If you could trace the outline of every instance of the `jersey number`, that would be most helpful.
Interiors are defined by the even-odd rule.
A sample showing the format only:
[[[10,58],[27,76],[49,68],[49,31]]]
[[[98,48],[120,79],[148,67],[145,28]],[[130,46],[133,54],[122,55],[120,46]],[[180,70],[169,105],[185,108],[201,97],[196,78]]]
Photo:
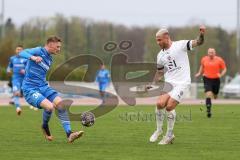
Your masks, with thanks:
[[[169,61],[168,68],[171,69],[178,67],[177,66],[176,62],[174,61],[176,60],[171,60],[173,61]]]
[[[34,92],[32,96],[36,99],[38,99],[40,95],[40,93],[36,92],[35,94]]]

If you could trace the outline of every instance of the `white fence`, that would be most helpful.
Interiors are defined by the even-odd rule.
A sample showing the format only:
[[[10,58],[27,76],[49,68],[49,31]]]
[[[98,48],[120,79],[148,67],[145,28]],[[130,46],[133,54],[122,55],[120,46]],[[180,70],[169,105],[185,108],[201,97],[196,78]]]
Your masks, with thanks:
[[[202,83],[192,83],[190,88],[188,93],[187,91],[184,98],[189,99],[196,99],[198,96],[198,94],[204,91]],[[9,82],[5,81],[0,81],[0,98],[9,97],[13,94],[11,94],[11,89],[9,88],[7,84]],[[98,90],[98,85],[95,83],[76,82],[71,82],[67,81],[69,82],[65,82],[65,84],[75,86],[83,86],[89,88],[95,89]],[[113,94],[117,95],[117,94],[113,85],[111,83],[107,88],[106,92],[107,91]],[[145,94],[147,94],[146,92]]]

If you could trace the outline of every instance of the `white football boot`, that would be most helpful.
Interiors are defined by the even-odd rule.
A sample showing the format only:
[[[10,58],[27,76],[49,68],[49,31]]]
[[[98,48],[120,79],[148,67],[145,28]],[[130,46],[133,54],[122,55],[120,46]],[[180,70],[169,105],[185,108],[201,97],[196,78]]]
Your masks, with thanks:
[[[172,144],[175,137],[173,133],[171,136],[164,136],[162,140],[157,144],[161,145]]]
[[[156,142],[161,134],[162,134],[162,130],[158,131],[157,129],[152,135],[149,140],[151,142]]]

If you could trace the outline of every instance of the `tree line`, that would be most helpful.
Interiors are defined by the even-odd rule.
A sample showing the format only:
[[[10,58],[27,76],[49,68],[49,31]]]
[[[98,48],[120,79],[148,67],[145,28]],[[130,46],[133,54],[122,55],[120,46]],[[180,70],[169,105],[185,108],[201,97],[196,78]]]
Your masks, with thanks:
[[[21,44],[26,48],[30,48],[44,45],[45,41],[49,35],[59,35],[63,40],[63,47],[60,55],[54,57],[53,69],[70,58],[78,55],[89,54],[94,55],[102,59],[109,69],[111,60],[113,54],[120,53],[128,54],[129,62],[155,62],[159,47],[156,43],[155,38],[155,34],[160,26],[153,26],[139,27],[137,26],[129,27],[122,25],[118,25],[108,22],[97,22],[90,19],[86,19],[79,17],[66,17],[60,14],[58,14],[53,17],[45,18],[33,18],[24,23],[20,26],[16,26],[10,18],[4,23],[4,34],[1,32],[0,49],[0,71],[1,69],[0,79],[5,80],[9,78],[6,74],[6,69],[10,56],[14,55],[14,50],[16,45]],[[218,26],[207,26],[207,31],[204,45],[196,49],[189,54],[192,76],[198,69],[201,57],[206,55],[208,47],[212,47],[216,49],[218,55],[223,57],[228,67],[228,71],[227,74],[232,76],[239,71],[239,60],[236,54],[236,31],[228,31]],[[195,39],[198,34],[198,30],[199,26],[193,25],[181,27],[168,27],[172,40],[191,39]],[[108,42],[113,42],[118,45],[123,40],[131,41],[132,45],[130,49],[124,50],[116,46],[115,50],[108,51],[104,50],[104,45]],[[70,80],[81,80],[86,71],[86,68],[79,68],[72,73],[68,78]],[[3,26],[0,26],[1,31]]]

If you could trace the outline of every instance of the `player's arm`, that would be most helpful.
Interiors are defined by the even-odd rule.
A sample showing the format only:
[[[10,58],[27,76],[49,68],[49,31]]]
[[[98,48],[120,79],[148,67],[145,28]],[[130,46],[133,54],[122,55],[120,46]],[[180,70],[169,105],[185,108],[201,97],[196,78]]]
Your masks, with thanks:
[[[7,73],[10,75],[12,72],[13,66],[12,59],[10,57],[9,63],[7,69]]]
[[[162,67],[161,69],[157,69],[155,76],[153,80],[153,84],[155,84],[161,80],[164,74],[164,70]]]
[[[220,78],[226,74],[227,70],[226,66],[221,72],[220,74]]]
[[[26,49],[20,52],[19,55],[24,58],[29,59],[38,63],[42,61],[42,58],[40,56],[36,56],[33,54],[36,54],[38,50],[38,48],[33,48],[31,49]]]
[[[157,68],[157,70],[153,79],[153,82],[145,87],[148,89],[151,89],[152,87],[152,85],[154,85],[161,80],[164,74],[164,67],[160,67],[162,68]]]
[[[21,74],[25,74],[25,69],[21,69],[20,72]],[[27,60],[24,60],[24,64],[23,62],[24,66],[24,68],[25,68],[27,64]]]
[[[96,74],[95,78],[95,82],[98,83],[98,77],[99,71],[97,71]]]
[[[27,59],[24,59],[23,63],[24,67],[24,68],[20,70],[20,74],[24,75],[25,73],[25,68],[27,63]]]
[[[195,74],[195,76],[196,78],[203,74],[203,65],[200,65],[199,71]]]
[[[204,42],[204,35],[206,30],[205,26],[201,26],[200,29],[199,36],[194,40],[192,40],[192,48],[202,45]]]
[[[221,72],[219,76],[219,78],[220,78],[226,74],[227,70],[226,64],[225,63],[223,59],[221,57],[220,59],[220,66]]]

